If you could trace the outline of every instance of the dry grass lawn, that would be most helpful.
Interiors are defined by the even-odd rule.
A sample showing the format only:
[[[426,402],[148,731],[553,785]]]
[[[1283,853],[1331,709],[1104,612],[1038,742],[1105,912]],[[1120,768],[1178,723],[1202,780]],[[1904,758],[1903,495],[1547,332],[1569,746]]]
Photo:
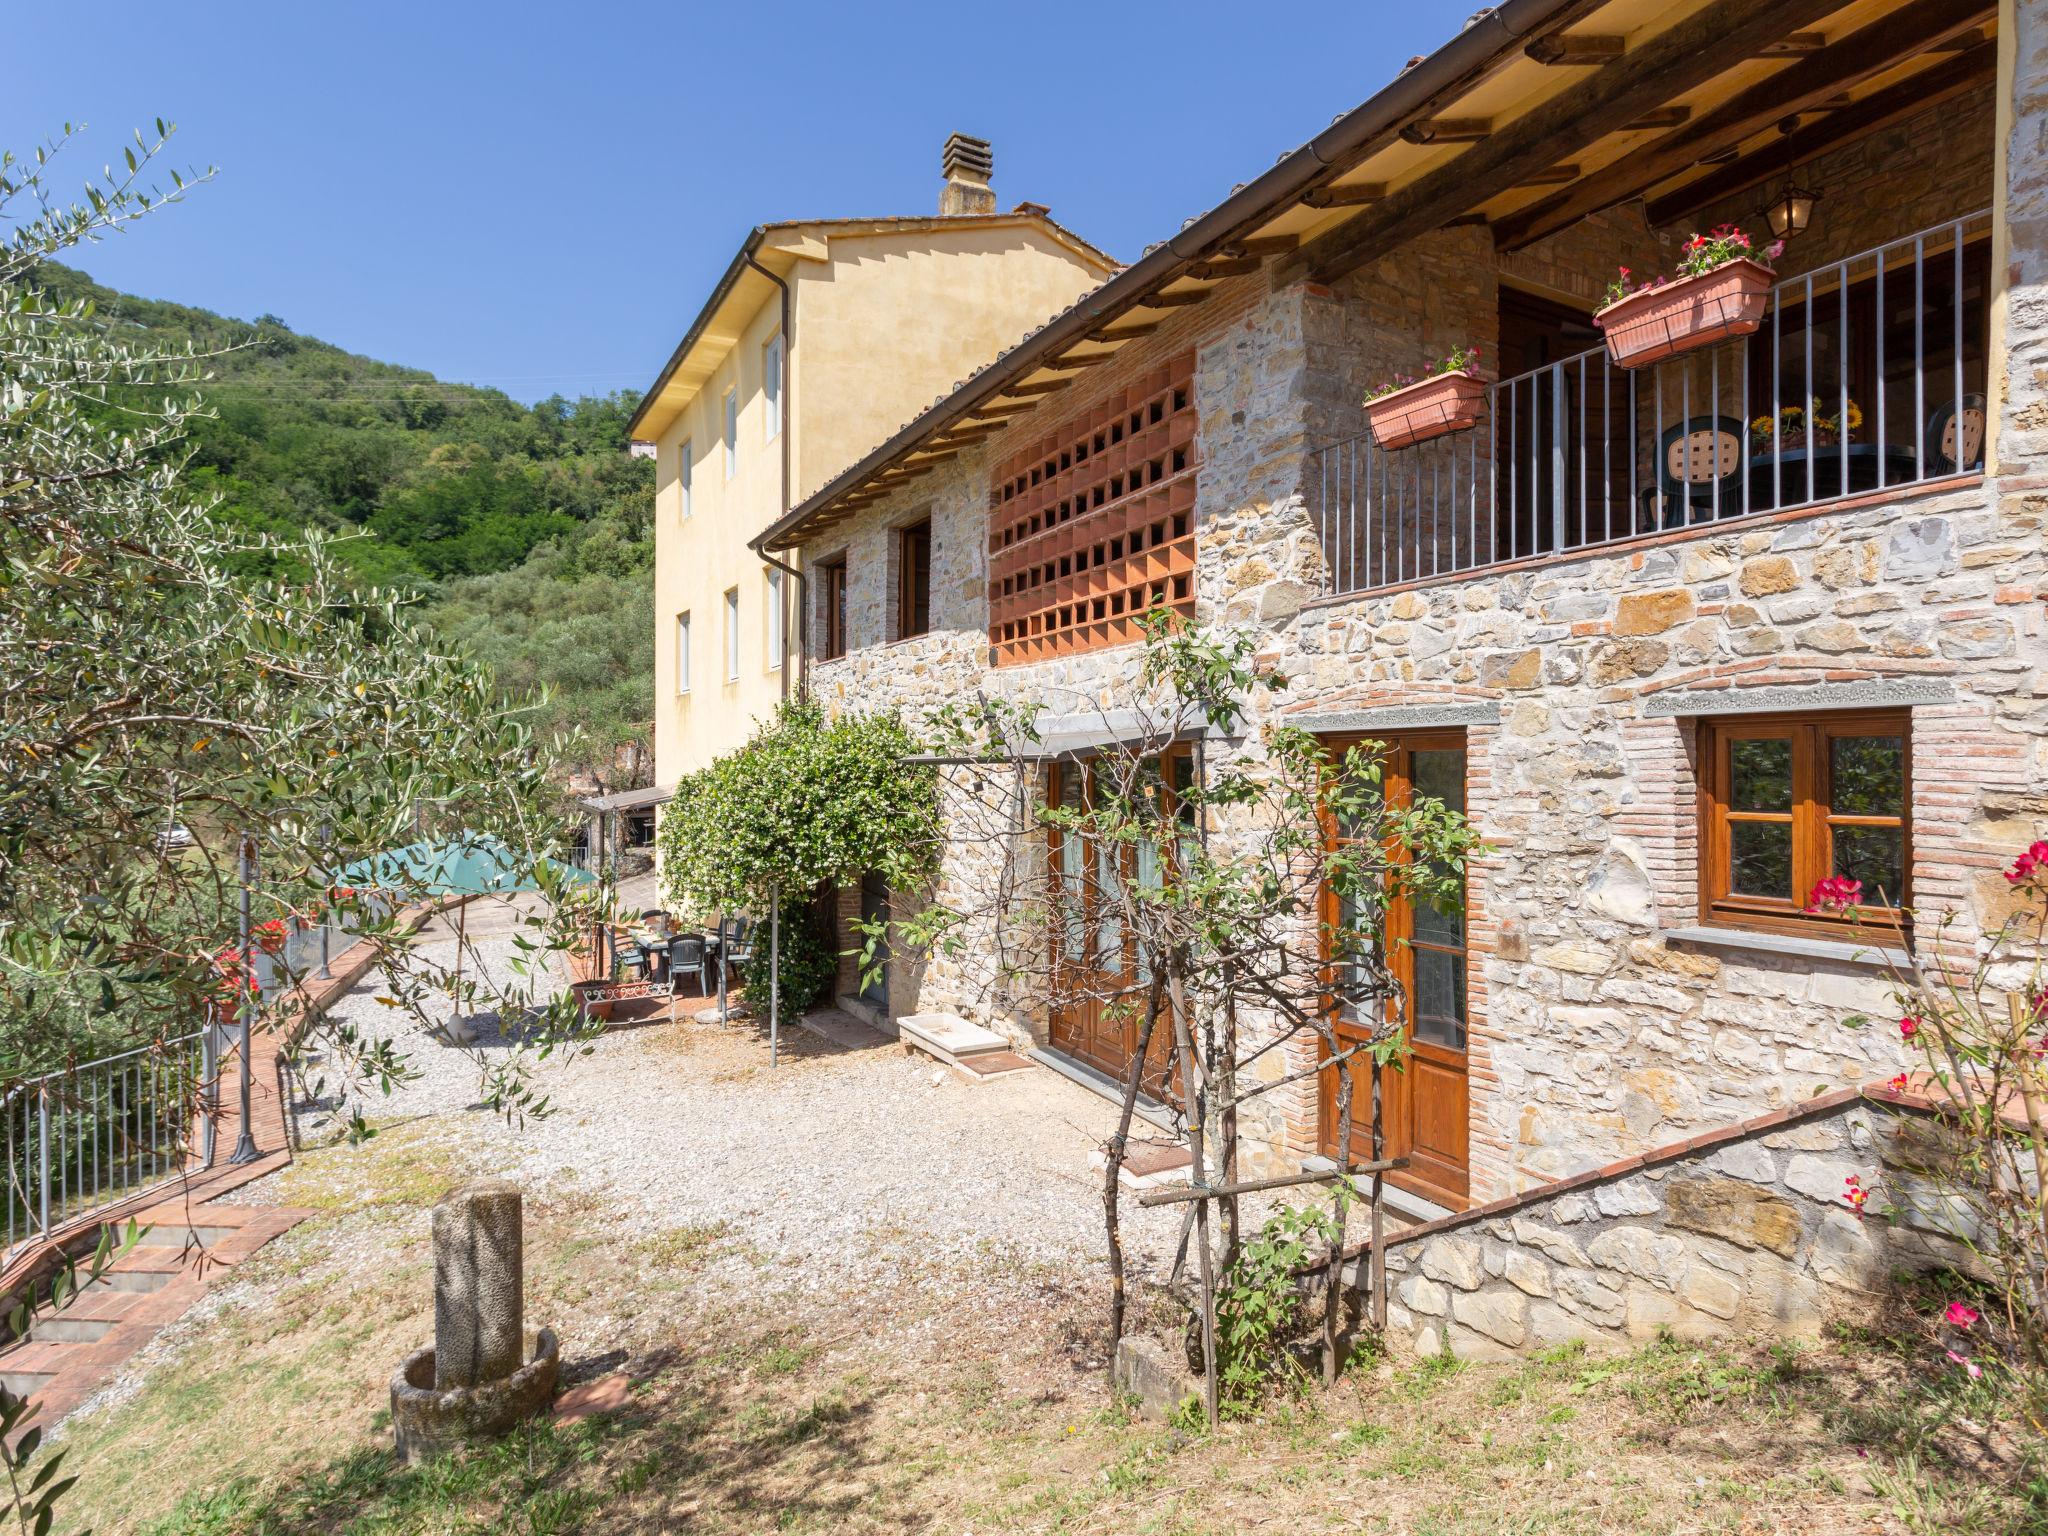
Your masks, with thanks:
[[[425,1204],[470,1172],[475,1149],[442,1125],[392,1129],[361,1149],[310,1153],[286,1176],[281,1198],[321,1213],[248,1265],[167,1336],[129,1399],[75,1422],[66,1526],[200,1536],[311,1532],[930,1532],[1204,1533],[1349,1531],[1422,1533],[2019,1531],[2048,1528],[2048,1495],[2000,1429],[1987,1391],[1973,1397],[1874,1334],[1799,1349],[1655,1347],[1601,1362],[1570,1351],[1524,1365],[1463,1366],[1447,1361],[1365,1364],[1334,1391],[1282,1393],[1259,1415],[1206,1437],[1136,1420],[1108,1396],[1102,1370],[1102,1285],[1089,1273],[997,1274],[976,1306],[916,1284],[889,1295],[824,1293],[749,1252],[744,1233],[708,1227],[647,1234],[622,1230],[599,1201],[558,1194],[528,1201],[528,1321],[556,1326],[579,1379],[622,1368],[634,1381],[629,1409],[611,1418],[536,1427],[481,1455],[416,1472],[395,1467],[389,1454],[387,1379],[399,1359],[431,1333]]]

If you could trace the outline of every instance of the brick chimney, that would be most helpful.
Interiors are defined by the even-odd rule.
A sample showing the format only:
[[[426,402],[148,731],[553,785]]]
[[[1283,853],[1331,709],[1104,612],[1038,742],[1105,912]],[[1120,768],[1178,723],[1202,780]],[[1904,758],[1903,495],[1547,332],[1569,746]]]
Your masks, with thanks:
[[[988,214],[996,212],[996,200],[990,182],[993,164],[992,149],[988,141],[969,137],[956,132],[945,143],[942,162],[945,180],[940,196],[939,211],[942,216]]]

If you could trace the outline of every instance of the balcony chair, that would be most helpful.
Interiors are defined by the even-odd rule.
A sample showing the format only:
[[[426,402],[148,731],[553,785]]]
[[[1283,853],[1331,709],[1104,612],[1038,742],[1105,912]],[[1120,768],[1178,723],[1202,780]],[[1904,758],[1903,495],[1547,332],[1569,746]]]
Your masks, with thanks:
[[[1986,402],[1981,394],[1970,393],[1962,396],[1960,414],[1955,399],[1944,401],[1933,410],[1928,421],[1925,446],[1927,474],[1944,474],[1981,467],[1986,427]]]
[[[1671,529],[1714,519],[1717,504],[1720,517],[1735,516],[1746,510],[1749,461],[1746,430],[1741,422],[1729,416],[1691,417],[1666,429],[1660,436],[1657,457],[1658,483],[1642,493],[1651,528]]]

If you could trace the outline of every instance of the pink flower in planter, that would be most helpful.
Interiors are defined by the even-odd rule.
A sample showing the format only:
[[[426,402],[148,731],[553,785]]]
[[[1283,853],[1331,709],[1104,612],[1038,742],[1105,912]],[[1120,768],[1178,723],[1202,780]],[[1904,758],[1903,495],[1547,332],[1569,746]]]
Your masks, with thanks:
[[[1949,1304],[1945,1312],[1946,1321],[1959,1328],[1967,1329],[1979,1320],[1981,1315],[1977,1310],[1958,1300]]]
[[[1810,891],[1807,907],[1808,912],[1840,912],[1860,902],[1862,889],[1860,880],[1843,877],[1821,879]]]
[[[1944,1352],[1948,1359],[1964,1368],[1973,1381],[1982,1377],[1982,1369],[1974,1360],[1953,1350],[1948,1350]]]

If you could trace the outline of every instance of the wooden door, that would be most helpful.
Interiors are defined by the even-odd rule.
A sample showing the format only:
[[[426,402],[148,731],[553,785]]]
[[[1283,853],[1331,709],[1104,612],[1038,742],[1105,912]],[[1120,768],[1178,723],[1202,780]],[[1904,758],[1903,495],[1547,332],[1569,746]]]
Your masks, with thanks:
[[[1410,1165],[1390,1180],[1453,1209],[1465,1208],[1469,1193],[1468,968],[1463,899],[1448,913],[1403,899],[1394,903],[1387,921],[1388,965],[1410,1002],[1406,1057],[1397,1068],[1382,1074],[1386,1155],[1409,1157]],[[1463,731],[1410,734],[1387,742],[1382,789],[1396,805],[1421,792],[1461,812],[1465,809],[1466,750]],[[1371,1158],[1369,1062],[1354,1058],[1352,1159]],[[1337,1109],[1334,1073],[1321,1078],[1319,1142],[1324,1155],[1336,1157]],[[1369,1033],[1366,1020],[1339,1021],[1337,1032],[1341,1044],[1361,1039]],[[1324,920],[1334,924],[1339,918],[1334,894],[1324,894]],[[1332,825],[1330,836],[1343,839],[1346,829]],[[1332,742],[1339,753],[1353,742]]]
[[[1126,881],[1149,878],[1150,850],[1119,847],[1070,827],[1048,828],[1054,919],[1052,939],[1055,1002],[1048,1021],[1049,1044],[1057,1051],[1122,1080],[1136,1050],[1151,971],[1133,936],[1126,932],[1120,900]],[[1099,772],[1092,760],[1078,759],[1053,763],[1048,793],[1050,803],[1078,812],[1093,803]],[[1163,1015],[1155,1027],[1143,1083],[1147,1093],[1164,1098],[1172,1093],[1172,1033],[1170,1017]],[[1185,777],[1185,755],[1170,758],[1162,766],[1163,792],[1170,796]]]

